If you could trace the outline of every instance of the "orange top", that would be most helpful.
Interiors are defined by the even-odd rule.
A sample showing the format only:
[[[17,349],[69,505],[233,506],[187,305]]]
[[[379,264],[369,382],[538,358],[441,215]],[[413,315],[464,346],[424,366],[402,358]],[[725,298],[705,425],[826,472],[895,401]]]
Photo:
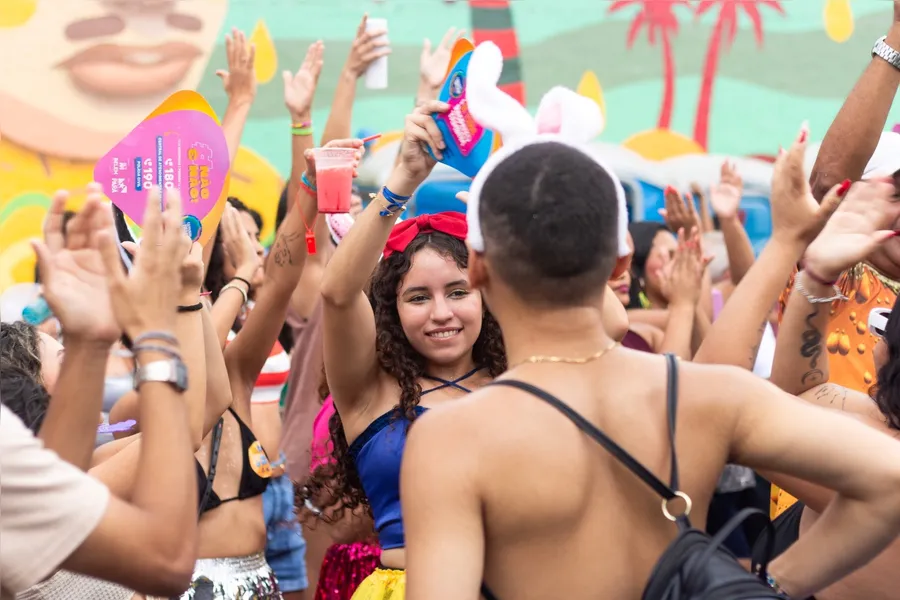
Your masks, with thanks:
[[[838,282],[839,289],[849,300],[833,302],[831,309],[831,317],[827,328],[826,347],[828,353],[830,374],[828,382],[867,394],[875,378],[875,370],[872,349],[877,341],[876,337],[869,333],[867,324],[869,312],[872,308],[892,307],[900,287],[900,283],[890,280],[867,263],[860,263],[842,275]],[[797,499],[773,485],[772,496],[771,517],[775,518],[795,503]],[[793,288],[795,272],[779,299],[779,314],[783,315],[785,306]]]

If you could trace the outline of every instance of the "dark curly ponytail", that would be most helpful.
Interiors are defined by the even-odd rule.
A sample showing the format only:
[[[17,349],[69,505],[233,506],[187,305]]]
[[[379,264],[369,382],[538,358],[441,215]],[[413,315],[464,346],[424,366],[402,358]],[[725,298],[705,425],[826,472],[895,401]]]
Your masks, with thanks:
[[[380,367],[399,382],[401,390],[397,411],[411,421],[414,421],[422,390],[418,380],[425,374],[425,358],[412,347],[403,330],[397,308],[397,291],[411,266],[414,255],[422,249],[429,248],[446,257],[451,257],[460,268],[468,268],[468,250],[461,240],[439,232],[433,232],[417,236],[403,252],[394,253],[378,265],[372,279],[369,297],[373,307],[376,326],[376,350]],[[339,519],[347,511],[369,506],[354,462],[350,453],[340,416],[336,411],[329,422],[335,464],[313,474],[298,496],[298,505],[302,506],[307,499],[318,500],[317,505],[335,509],[332,518]],[[485,307],[482,328],[472,350],[473,360],[477,367],[486,369],[492,378],[506,371],[507,361],[499,324]]]

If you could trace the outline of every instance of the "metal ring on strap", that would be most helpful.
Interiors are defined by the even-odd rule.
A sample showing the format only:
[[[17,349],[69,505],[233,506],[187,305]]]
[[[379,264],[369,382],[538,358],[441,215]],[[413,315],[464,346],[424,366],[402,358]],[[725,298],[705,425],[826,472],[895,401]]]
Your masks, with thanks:
[[[690,514],[692,507],[692,500],[688,495],[680,491],[676,491],[674,496],[681,499],[686,503],[685,509],[681,516],[686,517]],[[665,517],[669,520],[675,522],[678,517],[672,515],[668,508],[668,502],[671,500],[663,498],[661,504],[662,511]]]

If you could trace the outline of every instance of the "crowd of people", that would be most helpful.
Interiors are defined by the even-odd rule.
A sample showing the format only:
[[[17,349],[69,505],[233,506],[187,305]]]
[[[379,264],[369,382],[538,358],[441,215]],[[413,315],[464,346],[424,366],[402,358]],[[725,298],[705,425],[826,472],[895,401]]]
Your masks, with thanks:
[[[710,189],[666,190],[661,222],[628,222],[623,185],[587,144],[603,126],[598,105],[562,87],[548,92],[534,117],[497,87],[502,59],[496,46],[483,43],[472,55],[467,95],[472,116],[504,140],[462,195],[468,211],[403,216],[408,203],[448,147],[432,115],[450,109],[437,99],[457,31],[421,55],[421,80],[392,171],[380,191],[364,201],[356,190],[349,214],[318,214],[315,146],[355,149],[357,167],[366,147],[350,130],[357,79],[391,48],[382,31],[367,29],[364,17],[340,76],[324,131],[317,137],[310,124],[325,46],[314,42],[297,72],[284,72],[285,121],[290,121],[292,168],[278,205],[275,242],[267,250],[260,242],[263,218],[237,198],[229,198],[213,240],[202,246],[184,236],[178,190],[150,190],[139,241],[96,183],[78,212],[66,211],[67,192],[56,194],[34,253],[47,318],[38,327],[21,321],[0,324],[0,597],[34,600],[250,599],[367,600],[493,598],[796,598],[884,600],[897,596],[900,520],[900,314],[893,316],[900,275],[900,134],[882,133],[900,81],[900,62],[875,54],[826,134],[811,173],[803,168],[810,132],[805,124],[777,155],[771,187],[772,237],[757,257],[741,222],[741,174],[727,161]],[[253,48],[237,29],[226,37],[227,70],[220,72],[229,100],[221,125],[235,154],[256,90]],[[882,42],[900,53],[900,20]]]

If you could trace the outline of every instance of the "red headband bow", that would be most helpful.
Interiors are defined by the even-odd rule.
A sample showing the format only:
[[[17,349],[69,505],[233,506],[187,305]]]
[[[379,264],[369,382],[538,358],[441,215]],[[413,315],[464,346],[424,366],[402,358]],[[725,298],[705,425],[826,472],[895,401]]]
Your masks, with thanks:
[[[388,239],[383,252],[383,257],[386,258],[396,252],[403,252],[418,234],[432,232],[438,232],[446,234],[461,240],[465,240],[467,233],[467,224],[465,214],[451,211],[433,214],[424,214],[412,219],[404,220],[394,226]]]

